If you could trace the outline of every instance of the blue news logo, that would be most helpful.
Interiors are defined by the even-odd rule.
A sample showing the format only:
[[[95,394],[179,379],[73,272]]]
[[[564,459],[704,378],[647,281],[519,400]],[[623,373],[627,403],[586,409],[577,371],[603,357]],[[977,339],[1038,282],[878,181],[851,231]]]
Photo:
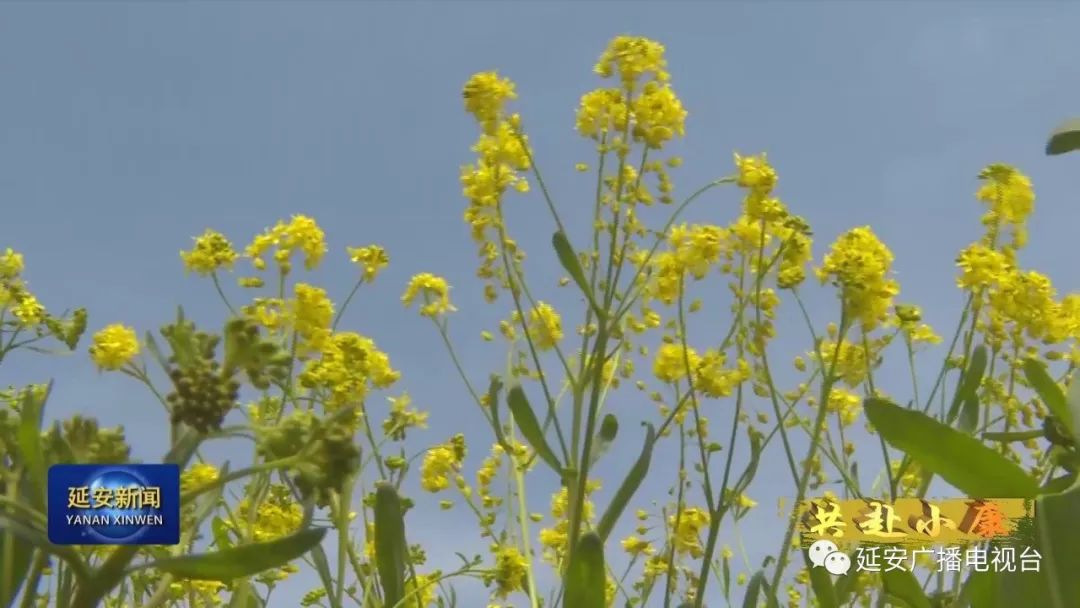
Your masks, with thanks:
[[[179,543],[180,505],[179,467],[175,465],[155,464],[125,465],[55,465],[50,468],[48,478],[48,533],[50,542],[62,545],[166,545]]]

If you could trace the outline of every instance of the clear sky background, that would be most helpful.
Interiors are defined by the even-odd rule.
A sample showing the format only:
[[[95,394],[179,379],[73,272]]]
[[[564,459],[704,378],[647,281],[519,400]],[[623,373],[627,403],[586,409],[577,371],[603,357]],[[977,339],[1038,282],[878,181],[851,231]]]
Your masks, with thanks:
[[[1039,197],[1023,262],[1050,274],[1062,293],[1077,289],[1076,230],[1080,216],[1080,157],[1043,157],[1046,134],[1061,120],[1080,111],[1080,82],[1075,25],[1080,7],[1067,3],[983,3],[958,1],[889,3],[406,2],[268,3],[7,3],[0,8],[0,244],[25,252],[31,289],[54,311],[86,305],[92,331],[119,320],[145,331],[170,321],[178,302],[198,321],[220,324],[224,312],[208,281],[184,275],[177,252],[209,226],[242,243],[280,218],[303,212],[326,228],[332,251],[318,277],[340,300],[356,278],[343,247],[378,242],[389,249],[392,265],[355,303],[344,325],[373,337],[391,356],[416,404],[432,411],[432,429],[413,438],[415,448],[481,423],[432,328],[397,301],[409,275],[428,270],[449,278],[459,310],[451,328],[472,381],[480,383],[504,365],[503,350],[478,338],[508,311],[482,305],[458,178],[459,166],[469,161],[476,128],[461,106],[460,87],[472,72],[495,69],[517,80],[521,111],[557,203],[580,241],[588,232],[591,178],[573,173],[574,162],[591,161],[590,145],[571,131],[578,96],[599,84],[591,68],[610,37],[629,32],[666,43],[674,85],[689,112],[686,139],[673,148],[687,160],[674,176],[680,196],[732,171],[731,153],[767,151],[781,174],[780,197],[815,226],[817,258],[837,233],[869,223],[894,251],[903,300],[924,305],[927,320],[943,333],[952,330],[961,301],[953,285],[955,253],[979,234],[976,173],[989,162],[1011,162],[1032,176]],[[57,379],[50,416],[90,413],[106,425],[124,424],[139,458],[156,458],[167,436],[165,417],[153,399],[126,377],[98,374],[83,351],[64,359],[20,356],[0,367],[0,385]],[[794,491],[776,444],[750,494],[762,504],[740,529],[752,564],[780,546],[775,498]],[[527,251],[536,289],[558,303],[574,301],[551,293],[559,270],[547,244],[552,228],[540,198],[510,197],[512,228]],[[410,537],[427,545],[434,566],[453,566],[452,551],[484,551],[465,510],[446,515],[429,508],[409,517]],[[605,468],[610,490],[641,442],[636,421],[656,418],[645,398],[624,387],[611,406],[625,409],[625,430]],[[790,303],[784,310],[773,358],[782,363],[811,347]],[[695,207],[688,219],[724,224],[735,217],[739,198],[734,191],[716,191]],[[660,500],[676,467],[669,444],[636,504]],[[316,578],[306,573],[283,586],[272,605],[293,606]],[[704,348],[727,319],[720,309],[698,319]],[[811,309],[819,324],[835,318],[835,306],[820,289]],[[472,472],[486,451],[488,437],[473,431]],[[718,437],[728,421],[730,403],[709,412]],[[461,596],[469,606],[484,601],[475,589]],[[535,482],[548,491],[556,482],[540,471]],[[537,509],[548,499],[534,490]]]

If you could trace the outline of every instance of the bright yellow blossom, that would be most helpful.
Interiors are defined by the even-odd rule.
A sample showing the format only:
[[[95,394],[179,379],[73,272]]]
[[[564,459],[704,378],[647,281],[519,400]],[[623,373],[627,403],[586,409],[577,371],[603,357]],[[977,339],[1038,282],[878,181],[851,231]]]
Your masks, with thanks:
[[[890,250],[879,240],[870,227],[859,227],[851,230],[839,237],[825,257],[818,274],[822,283],[831,280],[840,288],[845,313],[851,321],[860,321],[865,329],[872,329],[885,320],[894,298],[899,291],[898,285],[890,276],[893,256]]]
[[[140,348],[136,332],[132,328],[119,324],[112,324],[102,329],[93,336],[93,342],[89,350],[90,356],[100,369],[113,371],[121,368],[139,354]]]
[[[536,307],[529,314],[528,332],[530,337],[537,349],[543,351],[553,349],[563,337],[563,333],[560,315],[555,309],[545,302],[538,302]]]
[[[195,238],[195,244],[192,250],[179,252],[186,270],[202,275],[207,275],[222,269],[231,269],[238,255],[230,241],[223,234],[208,228],[201,236]]]
[[[410,307],[419,296],[424,301],[420,308],[420,314],[433,318],[445,313],[457,311],[450,301],[449,296],[450,286],[444,278],[428,273],[421,273],[412,277],[401,299],[405,307]]]
[[[385,250],[376,244],[363,247],[356,248],[348,247],[347,251],[352,262],[360,266],[363,270],[363,280],[370,284],[376,277],[389,263],[389,258]]]

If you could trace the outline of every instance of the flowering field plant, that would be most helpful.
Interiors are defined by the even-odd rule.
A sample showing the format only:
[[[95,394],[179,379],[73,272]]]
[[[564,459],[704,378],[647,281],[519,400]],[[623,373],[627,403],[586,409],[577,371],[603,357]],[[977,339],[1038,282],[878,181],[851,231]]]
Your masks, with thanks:
[[[306,277],[330,251],[317,221],[301,214],[280,222],[238,249],[227,236],[208,229],[180,256],[187,271],[205,277],[223,304],[218,327],[198,327],[182,313],[155,333],[111,323],[94,333],[87,352],[101,370],[127,375],[160,401],[172,439],[160,461],[182,467],[182,537],[178,546],[73,547],[49,544],[45,528],[44,479],[51,463],[124,463],[131,457],[122,429],[107,429],[84,415],[44,425],[45,384],[9,390],[0,413],[0,519],[0,604],[29,607],[277,606],[273,590],[305,568],[321,583],[302,599],[303,606],[389,608],[471,605],[458,597],[457,584],[472,579],[487,587],[488,606],[782,606],[1080,606],[1080,583],[1074,577],[1080,543],[1068,519],[1080,506],[1076,482],[1080,395],[1065,388],[1080,356],[1080,295],[1059,296],[1046,276],[1019,265],[1035,198],[1031,182],[1016,168],[995,163],[979,174],[983,235],[957,256],[957,285],[966,299],[955,330],[943,339],[923,321],[919,306],[901,301],[891,252],[870,227],[852,227],[816,256],[810,223],[777,197],[778,174],[765,155],[735,155],[732,171],[677,200],[673,176],[682,161],[665,150],[684,133],[686,111],[675,92],[659,42],[619,36],[603,52],[594,70],[604,84],[580,98],[575,127],[597,150],[593,164],[575,167],[596,175],[590,226],[565,226],[532,152],[525,119],[512,111],[515,83],[494,71],[476,74],[464,86],[464,106],[476,121],[475,161],[461,169],[466,221],[477,251],[479,288],[499,315],[482,338],[506,346],[506,366],[496,370],[469,370],[454,348],[451,286],[436,273],[415,274],[400,300],[431,325],[476,407],[459,415],[485,424],[491,435],[480,446],[463,428],[428,446],[412,440],[428,421],[402,388],[407,378],[371,338],[340,325],[344,311],[390,262],[381,245],[346,248],[361,277],[340,304]],[[1037,575],[1017,577],[985,573],[918,579],[913,572],[857,573],[835,580],[797,557],[796,505],[815,495],[882,498],[925,497],[936,477],[968,495],[1034,498],[1041,528],[1057,532],[1037,538],[1048,567]],[[9,249],[0,259],[0,361],[54,340],[75,351],[88,324],[85,310],[54,317],[28,291],[22,256]],[[756,507],[753,487],[765,459],[792,476],[782,524],[772,556],[737,573],[724,523],[735,524]],[[581,308],[557,310],[550,295],[530,282],[505,209],[530,192],[551,211],[551,250],[535,253],[556,262]],[[446,550],[410,533],[410,517],[419,503],[470,513],[488,553],[461,557],[456,569],[430,568],[429,555]],[[784,355],[800,379],[783,387],[773,343],[780,314],[806,321],[805,349]],[[696,200],[737,191],[742,206],[725,224],[687,223],[680,217]],[[876,383],[884,360],[898,359],[911,370],[910,393],[890,396]],[[251,462],[236,471],[203,455],[207,446],[223,441],[246,442]],[[855,468],[856,437],[868,430],[882,470],[873,485]],[[813,321],[801,294],[811,288],[836,294],[831,321]],[[616,443],[636,446],[616,478],[600,479],[595,472]],[[654,405],[649,416],[633,416],[610,399],[636,391]],[[527,489],[546,479],[559,484],[544,514]],[[675,479],[661,500],[639,491],[648,477]],[[705,306],[694,292],[716,282],[726,289],[723,301]],[[936,376],[917,375],[915,358],[937,357],[946,348]],[[476,470],[466,466],[470,449],[487,454]],[[235,287],[223,279],[243,267]]]

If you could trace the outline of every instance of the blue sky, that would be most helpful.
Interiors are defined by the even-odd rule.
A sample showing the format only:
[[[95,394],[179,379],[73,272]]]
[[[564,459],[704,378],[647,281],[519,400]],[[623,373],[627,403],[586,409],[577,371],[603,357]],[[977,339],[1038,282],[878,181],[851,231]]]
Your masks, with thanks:
[[[687,162],[675,175],[678,195],[732,171],[731,153],[767,151],[782,176],[779,194],[816,229],[816,255],[845,228],[870,223],[895,253],[903,300],[924,305],[927,320],[944,332],[952,327],[961,302],[952,282],[955,253],[979,234],[975,175],[988,162],[1011,162],[1032,176],[1039,198],[1023,263],[1049,273],[1063,294],[1079,286],[1071,261],[1078,218],[1076,157],[1044,158],[1045,135],[1063,118],[1080,112],[1080,72],[1073,24],[1080,8],[1066,3],[658,3],[636,2],[252,3],[10,3],[0,8],[0,193],[4,208],[0,242],[26,254],[30,286],[50,309],[87,306],[92,330],[119,320],[145,331],[170,320],[178,302],[198,321],[220,323],[224,312],[207,281],[184,276],[177,252],[209,226],[242,243],[277,220],[298,212],[314,216],[326,229],[332,253],[316,277],[341,299],[356,278],[343,247],[378,242],[390,251],[392,266],[354,305],[344,323],[372,337],[390,354],[415,402],[432,411],[432,429],[414,440],[438,443],[452,430],[481,423],[430,326],[402,308],[397,300],[410,274],[428,270],[448,277],[459,310],[451,330],[474,383],[503,368],[504,352],[477,337],[508,312],[482,305],[458,182],[459,166],[469,161],[476,129],[460,105],[460,86],[475,71],[496,69],[518,82],[518,104],[560,211],[586,235],[590,178],[573,173],[574,162],[591,160],[590,146],[571,131],[577,98],[600,83],[590,69],[609,38],[622,32],[648,36],[666,44],[674,85],[688,110],[687,137],[674,148]],[[124,424],[139,457],[155,457],[166,435],[165,418],[149,396],[119,375],[99,375],[83,353],[60,359],[28,355],[4,362],[0,385],[58,379],[50,415],[93,414],[105,424]],[[512,229],[530,256],[527,268],[537,289],[550,294],[559,272],[547,244],[552,229],[539,197],[511,200]],[[777,548],[775,497],[791,492],[781,453],[773,449],[751,493],[763,506],[742,528],[752,563]],[[428,542],[434,564],[453,564],[440,550],[483,550],[475,535],[457,536],[468,516],[419,512],[409,521],[412,538]],[[739,198],[731,191],[708,196],[687,218],[724,224],[734,218]],[[774,356],[781,362],[810,347],[788,305]],[[624,389],[613,407],[626,408],[627,430],[653,415],[646,400]],[[640,498],[661,500],[676,463],[661,458]],[[285,586],[275,600],[289,607],[315,580],[305,575]],[[832,318],[832,302],[820,290],[810,307],[819,324]],[[636,453],[639,438],[628,431],[614,450],[621,457]],[[727,404],[716,404],[716,433],[727,424]],[[483,456],[485,436],[478,435],[470,468]],[[554,487],[538,473],[540,488]]]

